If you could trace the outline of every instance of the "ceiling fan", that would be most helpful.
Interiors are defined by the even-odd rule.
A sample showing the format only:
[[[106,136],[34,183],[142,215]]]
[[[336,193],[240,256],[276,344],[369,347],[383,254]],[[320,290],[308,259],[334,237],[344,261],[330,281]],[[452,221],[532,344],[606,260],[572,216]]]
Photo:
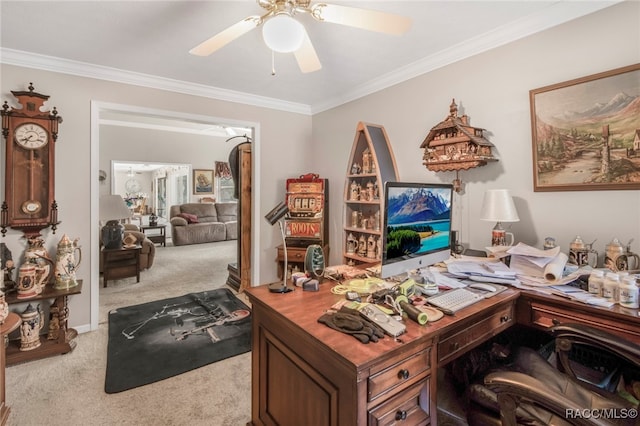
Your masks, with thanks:
[[[273,51],[284,53],[293,52],[300,68],[303,73],[309,73],[321,69],[321,64],[309,37],[302,23],[294,18],[297,13],[307,13],[319,22],[329,22],[387,34],[400,35],[407,31],[411,25],[411,20],[403,16],[377,11],[338,5],[334,5],[321,2],[311,5],[311,0],[257,0],[258,4],[268,12],[260,16],[256,15],[250,16],[206,40],[189,51],[193,55],[208,56],[258,26],[263,26],[263,37],[268,47]]]

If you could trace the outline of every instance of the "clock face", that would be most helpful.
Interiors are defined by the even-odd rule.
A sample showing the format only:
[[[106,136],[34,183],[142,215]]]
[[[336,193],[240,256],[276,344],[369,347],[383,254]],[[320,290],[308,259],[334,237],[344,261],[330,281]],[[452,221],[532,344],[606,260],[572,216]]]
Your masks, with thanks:
[[[26,123],[18,126],[15,130],[15,139],[18,144],[24,148],[29,149],[40,149],[48,143],[48,132],[41,126],[34,123]]]
[[[129,179],[125,182],[125,188],[127,192],[131,193],[135,193],[140,192],[141,187],[140,184],[137,179],[133,178]]]
[[[29,200],[25,202],[24,202],[21,207],[23,212],[27,214],[33,214],[37,213],[41,210],[42,206],[40,202],[36,200]]]

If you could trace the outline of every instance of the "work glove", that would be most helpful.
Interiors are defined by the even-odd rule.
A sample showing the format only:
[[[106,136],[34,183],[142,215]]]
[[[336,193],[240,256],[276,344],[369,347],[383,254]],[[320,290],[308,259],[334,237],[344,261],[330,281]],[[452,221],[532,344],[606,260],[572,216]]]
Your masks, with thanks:
[[[346,307],[347,306],[342,306],[339,310],[340,313],[350,314],[355,316],[359,318],[366,325],[372,328],[374,333],[378,338],[382,338],[385,334],[383,329],[377,324],[361,314],[358,310]]]
[[[375,328],[371,327],[366,319],[362,318],[359,314],[355,315],[350,313],[337,312],[333,314],[327,313],[318,318],[318,322],[322,323],[335,330],[343,333],[352,335],[362,343],[377,342],[383,335]]]

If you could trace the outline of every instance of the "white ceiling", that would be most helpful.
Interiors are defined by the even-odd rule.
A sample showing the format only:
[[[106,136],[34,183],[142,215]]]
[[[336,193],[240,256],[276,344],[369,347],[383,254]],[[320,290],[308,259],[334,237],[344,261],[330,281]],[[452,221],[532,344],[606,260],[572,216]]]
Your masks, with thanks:
[[[603,1],[537,1],[326,1],[332,3],[384,11],[411,17],[414,22],[409,32],[401,36],[393,36],[327,23],[318,22],[305,15],[298,15],[305,26],[323,67],[320,71],[307,74],[300,73],[293,54],[275,54],[276,76],[271,75],[271,53],[262,40],[260,28],[255,29],[208,57],[193,56],[187,52],[199,43],[250,15],[261,15],[264,11],[254,0],[218,1],[19,1],[1,0],[0,60],[5,63],[114,80],[310,114],[333,107],[456,61],[615,4],[619,0]]]

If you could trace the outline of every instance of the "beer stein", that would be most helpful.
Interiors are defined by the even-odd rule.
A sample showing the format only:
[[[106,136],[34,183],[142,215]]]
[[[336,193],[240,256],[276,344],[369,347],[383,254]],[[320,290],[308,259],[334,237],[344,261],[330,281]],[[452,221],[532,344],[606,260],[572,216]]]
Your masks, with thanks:
[[[20,336],[21,340],[20,351],[29,351],[38,348],[41,344],[39,332],[44,326],[43,313],[40,309],[40,304],[35,309],[30,303],[21,315],[22,321],[20,329]]]
[[[630,250],[631,242],[632,244],[633,240],[632,238],[627,244],[626,246],[624,255],[626,256],[627,264],[627,270],[635,270],[640,269],[640,256]]]
[[[352,254],[356,253],[357,248],[358,246],[358,242],[354,235],[351,232],[347,237],[347,246],[346,244],[347,249],[347,253]]]
[[[626,263],[622,257],[624,256],[624,249],[622,245],[618,239],[614,238],[610,243],[605,246],[605,267],[615,272],[619,270],[618,265],[617,267],[618,262],[622,264],[621,266],[626,266]]]
[[[49,281],[53,273],[54,264],[47,252],[44,246],[44,241],[39,237],[33,237],[28,239],[28,247],[25,253],[25,261],[34,265],[36,273],[35,282],[35,290],[37,294],[40,294]]]
[[[17,287],[17,299],[25,299],[37,296],[39,294],[36,288],[36,266],[31,263],[24,263],[19,269]]]
[[[595,241],[586,245],[580,236],[577,236],[570,244],[569,257],[568,262],[580,266],[590,266],[595,268],[597,266],[598,252],[592,249],[592,246]]]
[[[5,299],[5,295],[3,291],[0,290],[0,324],[4,324],[4,322],[6,319],[9,313],[9,308],[8,304]]]
[[[71,241],[65,233],[62,238],[57,247],[55,271],[55,280],[54,289],[66,289],[74,287],[78,285],[76,278],[76,271],[81,261],[81,250],[78,244],[78,239]],[[76,252],[77,254],[77,261],[76,258]]]
[[[606,246],[605,261],[605,266],[615,272],[618,271],[623,271],[640,268],[640,257],[636,254],[630,251],[630,246],[633,239],[628,242],[625,250],[620,242],[616,237]]]

